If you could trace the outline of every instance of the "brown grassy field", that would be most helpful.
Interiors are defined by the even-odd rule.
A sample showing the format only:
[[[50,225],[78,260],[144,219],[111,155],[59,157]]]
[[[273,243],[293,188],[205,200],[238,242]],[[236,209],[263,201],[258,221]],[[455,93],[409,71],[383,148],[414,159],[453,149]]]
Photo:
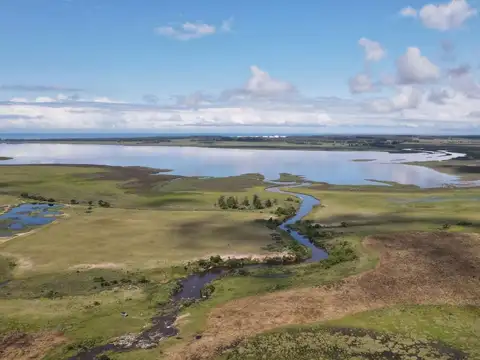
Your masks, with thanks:
[[[365,246],[381,253],[380,262],[376,269],[347,279],[332,286],[284,291],[261,296],[244,298],[232,301],[213,310],[209,315],[206,330],[200,340],[193,341],[183,348],[171,349],[168,359],[183,360],[210,359],[244,338],[281,326],[292,324],[304,324],[341,318],[347,315],[402,304],[443,304],[480,306],[480,235],[442,232],[426,233],[422,231],[399,234],[367,237],[364,241]]]
[[[62,334],[56,333],[50,333],[46,332],[33,335],[18,332],[9,334],[0,338],[0,358],[3,360],[24,360],[41,359],[48,351],[52,347],[57,346],[65,342],[66,338]]]

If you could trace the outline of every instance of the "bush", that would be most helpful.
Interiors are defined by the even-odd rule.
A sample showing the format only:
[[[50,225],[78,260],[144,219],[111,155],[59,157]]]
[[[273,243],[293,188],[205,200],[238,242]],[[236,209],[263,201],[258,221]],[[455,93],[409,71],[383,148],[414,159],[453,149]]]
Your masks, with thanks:
[[[109,208],[111,206],[110,203],[102,200],[100,200],[99,199],[98,204],[100,207]]]
[[[207,298],[211,296],[215,290],[215,286],[212,284],[207,284],[202,288],[200,293],[203,298]]]
[[[474,224],[472,222],[468,221],[459,221],[457,224],[457,226],[473,226]]]
[[[211,262],[215,264],[219,264],[223,262],[223,261],[221,257],[222,256],[216,255],[215,256],[211,256],[210,258],[210,262]]]

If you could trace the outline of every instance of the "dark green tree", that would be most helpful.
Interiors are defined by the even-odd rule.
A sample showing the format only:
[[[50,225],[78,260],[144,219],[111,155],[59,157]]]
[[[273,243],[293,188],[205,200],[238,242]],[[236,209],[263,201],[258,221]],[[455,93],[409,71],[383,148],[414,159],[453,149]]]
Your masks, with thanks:
[[[248,197],[245,197],[242,203],[243,206],[248,207],[250,206],[250,203]]]
[[[265,202],[265,207],[268,208],[272,207],[273,205],[272,201],[269,199],[268,198]]]
[[[226,209],[228,208],[225,200],[225,198],[222,194],[222,196],[220,196],[217,202],[219,207],[222,209]]]
[[[229,198],[228,196],[226,203],[228,208],[234,209],[238,208],[238,201],[235,197],[231,196]]]
[[[263,207],[262,203],[259,196],[255,194],[253,197],[253,206],[257,209],[262,209]]]

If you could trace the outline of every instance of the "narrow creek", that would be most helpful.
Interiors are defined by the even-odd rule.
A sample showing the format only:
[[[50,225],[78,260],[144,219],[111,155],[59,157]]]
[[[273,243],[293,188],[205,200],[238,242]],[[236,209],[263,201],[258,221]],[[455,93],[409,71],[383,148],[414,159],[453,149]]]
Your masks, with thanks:
[[[197,274],[193,274],[181,280],[181,290],[172,296],[171,301],[173,310],[169,313],[156,316],[152,318],[152,323],[151,327],[136,335],[125,335],[115,340],[114,342],[89,349],[69,358],[69,360],[95,360],[97,356],[105,352],[124,352],[139,349],[146,349],[156,347],[162,339],[178,335],[178,331],[174,325],[180,311],[180,305],[183,300],[189,299],[193,299],[197,300],[202,299],[201,291],[204,286],[220,277],[230,271],[226,269],[213,269],[206,272]],[[311,243],[308,238],[293,230],[289,230],[288,226],[301,219],[311,212],[314,207],[320,204],[319,200],[309,195],[282,191],[281,187],[301,187],[309,184],[305,184],[273,183],[277,185],[266,189],[267,191],[289,195],[299,198],[301,200],[300,207],[294,216],[277,227],[281,230],[288,231],[291,237],[292,237],[303,245],[311,249],[312,256],[304,262],[316,262],[327,258],[328,254]],[[254,264],[243,268],[253,267],[258,268],[272,266],[272,265]]]

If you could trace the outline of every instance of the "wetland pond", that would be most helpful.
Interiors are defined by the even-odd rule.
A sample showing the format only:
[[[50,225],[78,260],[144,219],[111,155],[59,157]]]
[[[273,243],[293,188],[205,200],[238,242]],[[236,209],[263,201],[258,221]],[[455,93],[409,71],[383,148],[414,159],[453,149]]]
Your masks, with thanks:
[[[8,210],[0,216],[0,239],[3,237],[9,237],[14,235],[19,232],[25,232],[34,228],[48,224],[54,221],[61,213],[58,205],[50,204],[38,204],[24,203],[12,208]]]
[[[327,151],[233,149],[213,148],[153,146],[96,145],[88,144],[12,144],[0,143],[0,155],[13,158],[2,161],[1,165],[16,164],[82,164],[124,166],[141,166],[159,169],[170,169],[174,175],[205,177],[223,177],[240,175],[248,173],[259,173],[269,180],[277,179],[280,173],[288,173],[301,176],[311,181],[324,182],[341,185],[358,185],[373,184],[369,179],[415,185],[426,188],[437,187],[447,184],[461,184],[456,176],[441,173],[426,167],[404,164],[409,162],[449,160],[464,155],[447,152],[432,152],[416,153],[407,151],[401,154],[395,153],[367,151]]]

